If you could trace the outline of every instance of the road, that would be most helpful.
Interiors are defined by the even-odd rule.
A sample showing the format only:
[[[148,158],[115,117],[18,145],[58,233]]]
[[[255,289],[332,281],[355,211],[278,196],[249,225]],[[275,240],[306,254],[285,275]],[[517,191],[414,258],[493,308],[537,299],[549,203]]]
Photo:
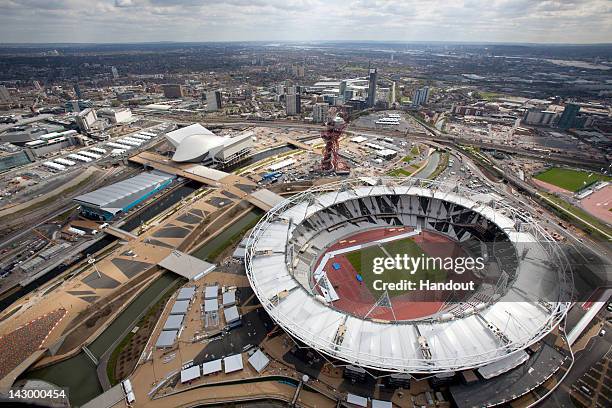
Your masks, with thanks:
[[[540,406],[548,408],[574,408],[575,406],[571,400],[569,394],[572,385],[586,372],[609,351],[612,346],[612,332],[608,329],[605,336],[596,336],[591,339],[587,345],[586,349],[575,354],[575,363],[565,379],[564,383],[559,386]]]

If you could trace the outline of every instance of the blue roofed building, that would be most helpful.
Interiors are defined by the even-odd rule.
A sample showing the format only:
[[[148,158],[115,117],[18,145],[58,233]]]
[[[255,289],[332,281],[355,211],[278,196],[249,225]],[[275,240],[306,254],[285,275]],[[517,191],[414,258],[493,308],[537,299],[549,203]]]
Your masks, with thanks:
[[[136,176],[82,195],[75,197],[73,200],[81,206],[81,214],[90,219],[110,221],[121,213],[126,213],[134,207],[168,186],[177,176],[157,171],[142,173]]]

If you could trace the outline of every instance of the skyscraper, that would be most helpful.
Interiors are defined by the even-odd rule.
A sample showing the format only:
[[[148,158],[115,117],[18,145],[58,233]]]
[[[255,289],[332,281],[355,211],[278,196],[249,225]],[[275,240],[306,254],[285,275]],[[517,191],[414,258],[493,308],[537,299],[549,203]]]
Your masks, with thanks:
[[[220,91],[216,90],[218,91],[210,91],[206,93],[206,99],[207,103],[206,110],[210,112],[217,111],[222,107],[221,95]]]
[[[367,106],[370,107],[374,107],[376,100],[377,75],[377,71],[376,68],[373,68],[369,70],[369,81]]]
[[[313,122],[316,123],[322,123],[326,122],[329,105],[328,103],[316,103],[313,107]]]
[[[114,79],[117,79],[119,76],[117,68],[114,66],[112,66],[111,69],[112,74]]]
[[[568,103],[565,107],[563,112],[557,124],[559,128],[563,129],[567,129],[575,127],[576,123],[577,115],[581,107],[572,103]]]
[[[300,114],[301,112],[301,99],[299,94],[287,94],[286,97],[286,111],[287,115],[291,116]]]
[[[426,85],[425,87],[414,90],[412,101],[413,105],[418,106],[422,105],[427,103],[429,94],[429,89]]]

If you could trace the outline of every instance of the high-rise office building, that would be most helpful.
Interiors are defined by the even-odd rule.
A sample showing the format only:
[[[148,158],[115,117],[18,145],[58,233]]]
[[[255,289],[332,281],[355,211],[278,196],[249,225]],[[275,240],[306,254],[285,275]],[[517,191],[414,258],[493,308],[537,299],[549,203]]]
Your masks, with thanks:
[[[367,101],[368,103],[368,107],[374,107],[376,100],[377,77],[377,72],[376,68],[373,68],[369,70],[369,76],[368,97]]]
[[[344,80],[340,82],[339,89],[339,96],[344,97],[344,95],[347,89],[347,81]]]
[[[206,110],[210,112],[217,111],[222,108],[221,93],[221,92],[217,90],[218,91],[210,91],[206,93],[206,99],[207,103]]]
[[[328,113],[329,105],[328,103],[316,103],[313,107],[313,122],[316,123],[322,123],[326,122]]]
[[[567,129],[575,127],[577,119],[577,115],[581,107],[572,103],[568,103],[565,107],[563,112],[558,122],[557,126],[562,129]]]
[[[427,104],[428,100],[429,92],[429,87],[425,86],[414,91],[412,101],[413,105],[417,106],[421,106],[422,105]]]
[[[301,99],[299,94],[287,94],[286,97],[286,111],[287,115],[291,116],[293,115],[297,115],[301,113]]]
[[[119,76],[117,68],[114,66],[112,66],[111,69],[112,74],[114,79],[117,79]]]
[[[8,90],[5,85],[0,85],[0,102],[4,103],[8,103],[12,101],[12,98]]]
[[[393,81],[391,87],[390,98],[390,102],[391,104],[395,103],[396,99],[396,83],[397,82]],[[393,53],[392,56],[393,58]]]
[[[184,93],[182,85],[178,84],[163,84],[162,87],[164,95],[164,97],[169,98],[182,98],[184,95]]]

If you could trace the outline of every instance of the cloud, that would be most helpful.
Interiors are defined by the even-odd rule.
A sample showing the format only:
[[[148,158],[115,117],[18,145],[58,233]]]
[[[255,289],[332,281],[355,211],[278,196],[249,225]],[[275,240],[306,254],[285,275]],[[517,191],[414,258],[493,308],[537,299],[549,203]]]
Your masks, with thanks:
[[[189,41],[220,41],[265,40],[269,41],[352,40],[522,42],[566,42],[570,43],[609,42],[612,37],[612,3],[608,0],[322,0],[78,0],[0,0],[0,37],[2,42],[76,42]]]

